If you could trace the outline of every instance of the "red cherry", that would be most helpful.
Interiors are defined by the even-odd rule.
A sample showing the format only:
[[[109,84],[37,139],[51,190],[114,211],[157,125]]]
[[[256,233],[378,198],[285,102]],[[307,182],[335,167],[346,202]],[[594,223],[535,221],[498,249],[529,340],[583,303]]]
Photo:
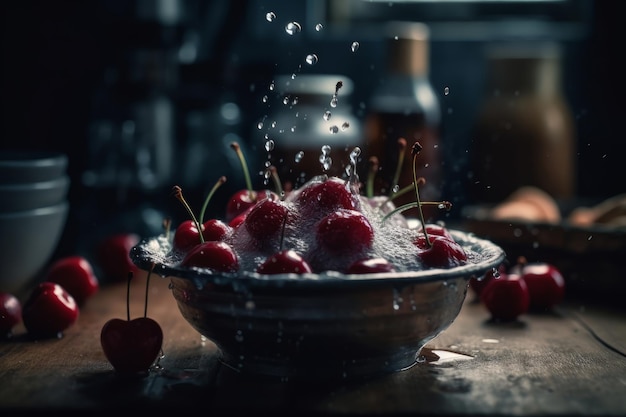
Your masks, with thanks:
[[[367,258],[358,260],[354,262],[347,268],[346,273],[351,274],[385,273],[386,272],[396,272],[395,266],[387,260],[383,258],[379,257],[373,258]]]
[[[298,274],[311,273],[312,269],[306,260],[299,254],[293,250],[283,250],[267,258],[263,263],[259,265],[256,271],[262,274],[271,274],[294,273]]]
[[[288,212],[287,207],[283,202],[266,198],[255,205],[248,213],[243,224],[250,235],[257,240],[266,240],[271,238],[281,231]]]
[[[462,247],[455,241],[439,235],[429,235],[430,247],[425,235],[421,232],[414,242],[418,249],[418,256],[427,267],[436,267],[449,268],[465,264],[467,260],[467,255]]]
[[[426,231],[428,235],[436,235],[445,237],[451,240],[454,240],[451,234],[448,229],[443,226],[436,224],[432,224],[432,223],[426,225]]]
[[[232,227],[222,221],[218,219],[211,219],[204,222],[202,226],[204,230],[203,231],[203,236],[205,241],[222,241],[230,235],[232,231]]]
[[[179,224],[179,225],[176,229],[173,239],[173,247],[178,250],[183,252],[187,252],[188,250],[201,243],[201,239],[198,230],[194,221],[192,220],[186,220]],[[203,225],[200,227],[204,227]]]
[[[492,269],[486,272],[482,278],[473,277],[469,280],[469,284],[475,294],[479,297],[486,286],[491,280],[499,278],[501,274],[506,273],[506,268],[504,264],[502,264],[497,268]]]
[[[316,233],[317,242],[324,248],[334,253],[356,253],[366,249],[371,248],[374,238],[374,231],[370,223],[364,214],[355,210],[340,209],[332,213],[321,219],[317,226]]]
[[[189,251],[181,262],[182,266],[193,267],[208,268],[216,271],[225,272],[236,272],[239,268],[238,258],[232,247],[223,241],[207,241],[196,246]]]
[[[105,356],[117,372],[124,373],[139,373],[147,371],[155,361],[161,351],[163,335],[160,325],[154,320],[148,317],[141,317],[130,320],[124,320],[117,318],[111,319],[105,323],[101,331],[100,341]]]
[[[133,233],[121,233],[107,237],[101,241],[97,249],[97,258],[98,264],[102,270],[103,278],[118,282],[124,279],[129,272],[137,272],[138,268],[132,261],[130,255],[130,251],[134,246],[138,244],[140,239],[138,235]]]
[[[130,320],[129,298],[130,282],[134,273],[127,273],[127,302],[126,306],[127,316],[126,320],[115,318],[108,320],[101,329],[100,340],[101,346],[107,359],[118,373],[129,374],[135,374],[147,372],[157,358],[162,348],[163,334],[161,327],[156,321],[147,316],[147,297],[151,270],[146,281],[146,304],[144,308],[144,316]]]
[[[315,183],[302,189],[297,198],[297,202],[302,209],[309,213],[320,213],[320,215],[324,215],[336,210],[341,209],[355,210],[358,206],[358,196],[356,196],[350,191],[349,184],[345,181],[337,177],[332,177],[321,183]]]
[[[4,292],[0,292],[0,338],[11,334],[13,328],[22,321],[22,306],[18,299],[12,294]]]
[[[79,315],[79,308],[75,300],[61,285],[51,282],[42,282],[32,291],[29,297],[24,304],[22,310],[22,320],[28,332],[34,335],[47,337],[57,335],[65,330],[75,323]]]
[[[85,258],[81,256],[69,256],[58,260],[49,267],[45,276],[45,281],[54,282],[60,285],[72,295],[78,305],[82,306],[86,300],[99,290],[99,282],[89,261]]]
[[[227,203],[225,217],[227,222],[229,222],[235,218],[253,207],[259,202],[265,199],[276,200],[280,200],[279,195],[269,190],[257,191],[251,191],[244,189],[233,194]]]
[[[528,263],[522,266],[521,275],[528,288],[530,299],[530,310],[537,311],[546,311],[551,309],[563,300],[565,292],[565,281],[560,271],[553,265],[546,263],[535,262],[537,263]]]
[[[481,300],[491,314],[494,320],[503,321],[512,321],[517,319],[520,315],[524,314],[528,311],[530,300],[529,292],[526,283],[519,274],[515,273],[503,274],[499,278],[490,280],[481,293]]]

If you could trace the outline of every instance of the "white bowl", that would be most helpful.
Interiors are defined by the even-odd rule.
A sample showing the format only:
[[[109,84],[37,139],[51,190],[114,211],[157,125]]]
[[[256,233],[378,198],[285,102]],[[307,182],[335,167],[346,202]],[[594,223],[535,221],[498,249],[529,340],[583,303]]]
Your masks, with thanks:
[[[56,205],[25,211],[0,214],[0,262],[0,291],[18,294],[26,289],[36,279],[37,275],[50,259],[54,252],[62,235],[67,219],[69,203],[65,201]]]
[[[0,152],[0,184],[11,184],[35,182],[46,181],[60,177],[66,172],[68,161],[67,155],[55,152],[37,151],[12,151],[6,150]]]
[[[61,203],[66,199],[70,183],[70,178],[66,175],[61,176],[50,180],[45,181],[25,183],[5,184],[0,184],[0,194],[2,197],[2,203],[0,203],[0,213],[5,213],[25,211],[36,209],[42,207],[47,207]]]

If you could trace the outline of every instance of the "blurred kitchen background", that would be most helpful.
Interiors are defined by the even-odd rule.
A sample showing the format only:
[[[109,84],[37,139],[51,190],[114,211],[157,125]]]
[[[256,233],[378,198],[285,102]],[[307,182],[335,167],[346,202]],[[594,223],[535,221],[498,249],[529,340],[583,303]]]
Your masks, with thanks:
[[[497,1],[227,0],[123,0],[61,1],[14,0],[1,2],[2,29],[1,148],[61,150],[69,155],[71,217],[59,252],[75,252],[85,240],[118,230],[150,235],[159,232],[164,215],[178,223],[188,215],[169,190],[178,183],[192,206],[198,212],[206,194],[221,174],[229,180],[216,194],[208,212],[219,216],[229,194],[246,186],[236,156],[228,146],[233,140],[242,144],[256,187],[264,187],[266,164],[297,165],[297,152],[305,149],[305,158],[317,160],[322,145],[331,140],[333,151],[365,144],[377,96],[395,93],[391,70],[407,54],[421,54],[425,60],[413,75],[426,83],[431,96],[402,89],[403,100],[427,100],[431,110],[426,117],[437,132],[429,144],[439,151],[430,161],[442,171],[430,178],[442,197],[453,202],[450,221],[460,216],[462,207],[500,198],[477,172],[475,149],[487,154],[486,137],[476,137],[485,103],[507,89],[493,84],[503,76],[508,84],[521,80],[513,95],[548,90],[565,100],[573,131],[560,146],[572,148],[572,158],[563,169],[570,184],[558,198],[596,201],[626,191],[624,168],[624,63],[620,58],[625,31],[619,2],[576,0]],[[521,43],[522,53],[557,62],[546,77],[537,66],[517,67],[498,73],[493,54],[516,54]],[[391,21],[424,23],[426,38],[391,57],[395,42],[406,36],[387,27]],[[539,166],[521,148],[484,157],[505,161],[512,171]],[[544,138],[538,132],[527,147],[540,153]],[[368,166],[365,151],[356,168],[363,178]],[[498,179],[515,176],[494,162]],[[298,171],[280,173],[297,185]],[[333,166],[341,166],[340,158],[333,153]],[[539,173],[551,177],[550,167]],[[336,93],[337,107],[330,105]]]

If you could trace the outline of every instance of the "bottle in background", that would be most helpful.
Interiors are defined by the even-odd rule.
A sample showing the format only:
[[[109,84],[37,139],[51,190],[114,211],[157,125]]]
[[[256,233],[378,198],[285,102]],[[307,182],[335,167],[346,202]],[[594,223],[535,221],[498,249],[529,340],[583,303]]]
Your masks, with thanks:
[[[365,123],[365,131],[367,146],[367,157],[376,156],[380,164],[375,187],[375,194],[388,195],[393,192],[393,182],[399,157],[397,140],[403,137],[407,143],[398,183],[400,189],[412,183],[413,177],[411,147],[417,141],[424,147],[417,159],[417,177],[424,177],[427,183],[420,188],[420,197],[422,201],[437,201],[441,199],[440,191],[442,184],[441,150],[439,146],[441,115],[440,103],[429,80],[429,28],[422,23],[406,22],[391,22],[388,27],[387,54],[387,75],[381,84],[374,90]],[[396,206],[415,201],[414,191],[393,199]],[[437,209],[433,207],[424,207],[427,218],[435,214]],[[412,209],[404,213],[411,217],[417,215],[417,211]]]
[[[473,176],[472,194],[475,201],[480,203],[501,201],[518,188],[527,185],[539,187],[558,200],[566,200],[575,196],[575,130],[572,113],[563,95],[561,83],[561,52],[557,44],[549,43],[540,43],[531,45],[494,45],[488,51],[488,75],[486,96],[476,122],[471,153],[471,161]]]

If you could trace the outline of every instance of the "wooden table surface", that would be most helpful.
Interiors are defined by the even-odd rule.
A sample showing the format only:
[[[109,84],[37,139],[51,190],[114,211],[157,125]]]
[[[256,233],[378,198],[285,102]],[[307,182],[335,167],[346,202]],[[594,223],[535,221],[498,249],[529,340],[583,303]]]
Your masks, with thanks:
[[[428,344],[424,352],[429,359],[405,371],[366,380],[316,384],[243,377],[219,363],[219,352],[212,342],[205,340],[182,318],[168,287],[169,279],[156,277],[151,280],[148,315],[159,322],[164,332],[163,357],[149,375],[139,378],[122,378],[115,373],[103,354],[99,340],[101,328],[110,317],[126,318],[126,283],[105,285],[82,309],[78,322],[57,339],[34,340],[19,326],[11,338],[0,342],[0,414],[64,411],[109,413],[123,410],[144,409],[156,412],[171,411],[208,416],[258,411],[299,415],[303,413],[377,415],[403,414],[420,415],[517,415],[522,416],[555,415],[626,415],[626,314],[623,309],[602,309],[569,300],[551,314],[524,314],[517,323],[499,324],[490,321],[488,312],[469,292],[459,317],[449,328]],[[131,317],[143,315],[144,280],[136,279],[131,286]],[[464,354],[447,356],[446,352],[459,352]]]

